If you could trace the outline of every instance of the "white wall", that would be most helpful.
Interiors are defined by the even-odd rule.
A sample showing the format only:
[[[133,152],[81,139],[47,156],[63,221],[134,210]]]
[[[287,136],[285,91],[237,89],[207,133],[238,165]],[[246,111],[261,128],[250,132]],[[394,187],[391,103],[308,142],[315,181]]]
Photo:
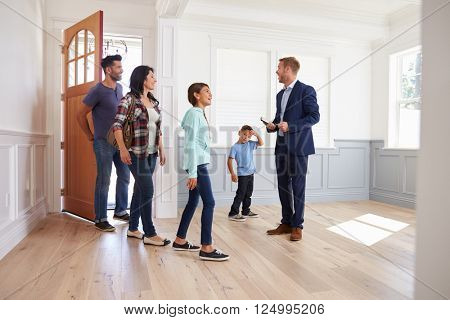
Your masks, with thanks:
[[[278,61],[277,56],[286,52],[313,57],[326,57],[330,59],[330,79],[337,78],[330,84],[330,131],[331,139],[370,139],[370,128],[371,100],[370,96],[371,68],[370,58],[348,72],[341,74],[355,62],[370,54],[369,42],[332,40],[322,38],[318,35],[314,40],[307,40],[303,38],[301,32],[297,34],[287,34],[281,31],[249,28],[239,25],[209,24],[198,19],[194,20],[186,20],[181,21],[179,28],[178,77],[179,102],[177,116],[180,120],[189,106],[186,91],[191,83],[201,81],[214,85],[215,78],[214,51],[216,47],[225,48],[268,51],[271,56],[271,67],[272,89],[271,96],[272,118],[275,113],[275,96],[277,92],[277,81],[275,73]],[[301,69],[298,77],[302,80]],[[213,97],[212,113],[215,106]],[[315,36],[308,33],[309,38]],[[245,82],[241,87],[245,90]]]
[[[372,85],[371,89],[372,93],[371,130],[371,138],[374,140],[384,140],[388,146],[388,138],[389,130],[388,126],[389,120],[389,61],[390,55],[418,46],[421,42],[420,33],[420,13],[417,7],[413,6],[407,8],[396,14],[391,16],[389,27],[389,36],[385,39],[377,41],[372,44],[372,50],[376,52],[372,56]]]
[[[450,256],[448,248],[450,244],[450,196],[450,187],[449,183],[450,171],[450,148],[448,142],[450,135],[450,127],[448,123],[450,116],[450,110],[449,106],[450,96],[449,88],[450,84],[450,61],[448,57],[450,50],[450,39],[447,34],[450,29],[450,7],[448,3],[445,8],[437,12],[423,23],[423,103],[422,116],[421,147],[419,152],[418,173],[417,224],[416,251],[416,277],[421,282],[417,282],[415,295],[416,299],[450,299]],[[440,0],[426,0],[423,7],[423,16],[426,16],[447,1]]]
[[[45,112],[44,85],[44,34],[42,30],[44,23],[44,9],[42,1],[28,0],[15,1],[7,0],[3,2],[13,9],[0,5],[0,39],[2,46],[0,53],[0,60],[2,64],[0,82],[3,110],[9,110],[0,119],[0,129],[4,129],[25,132],[46,133]]]
[[[44,86],[45,73],[44,69],[45,41],[43,29],[45,14],[45,9],[42,1],[28,0],[8,1],[0,6],[0,41],[2,45],[0,52],[0,64],[2,72],[0,83],[2,102],[2,115],[0,121],[0,259],[28,234],[45,215],[47,211],[47,183],[46,178],[48,141],[46,133],[46,106]]]

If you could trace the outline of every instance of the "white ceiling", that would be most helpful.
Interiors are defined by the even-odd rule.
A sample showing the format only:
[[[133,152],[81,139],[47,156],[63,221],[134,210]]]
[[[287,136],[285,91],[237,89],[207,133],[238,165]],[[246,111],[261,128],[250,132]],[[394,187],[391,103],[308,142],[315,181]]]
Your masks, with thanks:
[[[314,11],[318,14],[321,10],[329,11],[358,13],[364,15],[374,15],[387,16],[409,5],[413,5],[420,6],[421,0],[189,0],[188,7],[198,8],[198,5],[234,8],[234,9],[243,8],[252,8],[256,10],[272,10],[278,12],[283,12],[287,13],[307,11]]]
[[[351,38],[366,41],[372,41],[385,37],[393,16],[406,16],[415,17],[420,15],[421,0],[282,0],[189,0],[188,4],[184,11],[183,18],[194,20],[206,20],[210,23],[219,22],[230,24],[246,25],[250,27],[268,27],[272,29],[310,32],[312,30],[330,36],[337,36],[342,35],[347,38]]]

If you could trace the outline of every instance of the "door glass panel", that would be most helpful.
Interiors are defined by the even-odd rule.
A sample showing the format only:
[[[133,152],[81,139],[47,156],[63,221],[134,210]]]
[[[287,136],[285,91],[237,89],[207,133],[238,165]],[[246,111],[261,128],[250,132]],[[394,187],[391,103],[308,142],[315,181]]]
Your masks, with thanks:
[[[87,66],[86,73],[87,71],[86,78],[86,82],[89,82],[94,81],[95,75],[95,68],[94,64],[95,54],[91,54],[87,56]]]
[[[88,31],[87,32],[87,53],[89,53],[94,52],[95,48],[95,37],[92,32]]]
[[[73,37],[71,42],[70,43],[68,53],[68,60],[73,60],[75,57],[75,37]]]
[[[73,61],[68,64],[68,87],[71,87],[75,85],[75,61]]]
[[[77,81],[76,83],[77,85],[85,83],[84,82],[84,58],[80,58],[82,59],[77,60]]]
[[[84,40],[85,42],[85,30],[81,30],[83,31],[79,31],[77,35],[78,44],[77,51],[77,55],[78,57],[84,55],[85,51]]]

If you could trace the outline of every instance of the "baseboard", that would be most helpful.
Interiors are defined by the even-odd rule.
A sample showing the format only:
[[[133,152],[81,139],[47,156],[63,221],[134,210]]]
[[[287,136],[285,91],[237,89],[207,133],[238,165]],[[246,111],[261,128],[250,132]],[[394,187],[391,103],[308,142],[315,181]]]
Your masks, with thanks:
[[[369,194],[370,193],[362,191],[364,192],[357,192],[335,193],[328,193],[312,194],[306,195],[306,202],[323,202],[346,201],[350,201],[369,200]]]
[[[416,205],[416,201],[415,198],[411,199],[411,198],[404,197],[396,195],[379,192],[375,191],[371,191],[370,194],[370,200],[387,203],[389,204],[398,206],[406,208],[414,209]]]
[[[306,202],[323,202],[346,201],[369,200],[369,196],[368,192],[355,192],[351,193],[328,193],[314,194],[306,195]],[[252,197],[252,204],[259,205],[264,205],[279,204],[280,201],[277,193],[273,196],[261,197]],[[222,197],[220,198],[215,197],[216,207],[224,207],[231,206],[234,198],[234,193],[233,196]],[[188,200],[187,196],[183,197],[179,196],[178,203],[178,208],[184,208]]]
[[[33,230],[41,220],[43,220],[48,212],[47,205],[45,199],[30,209],[20,218],[6,225],[0,232],[0,260],[9,252]]]
[[[259,205],[269,205],[277,203],[279,203],[279,200],[278,195],[276,195],[272,197],[252,197],[252,204]],[[215,198],[215,201],[216,207],[226,207],[231,206],[232,203],[234,198],[234,193],[233,196],[227,197]],[[178,208],[184,208],[188,200],[188,197],[180,197],[179,195],[178,200]],[[200,206],[201,204],[201,198],[200,200]]]

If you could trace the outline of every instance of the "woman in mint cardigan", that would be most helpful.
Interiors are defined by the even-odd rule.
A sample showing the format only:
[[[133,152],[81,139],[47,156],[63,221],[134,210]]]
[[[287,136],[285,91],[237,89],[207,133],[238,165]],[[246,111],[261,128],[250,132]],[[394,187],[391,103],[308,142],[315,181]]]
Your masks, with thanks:
[[[185,132],[183,168],[188,174],[187,186],[189,190],[189,199],[183,212],[175,241],[173,243],[173,249],[181,251],[200,251],[199,255],[201,260],[220,261],[229,260],[229,256],[216,249],[212,245],[212,225],[215,202],[213,194],[207,166],[210,162],[210,143],[209,126],[205,114],[204,109],[211,104],[212,95],[208,85],[203,83],[193,83],[188,90],[188,100],[193,106],[185,114],[181,125]],[[194,245],[186,240],[188,228],[198,204],[200,196],[202,198],[203,206],[201,221],[201,247]]]

